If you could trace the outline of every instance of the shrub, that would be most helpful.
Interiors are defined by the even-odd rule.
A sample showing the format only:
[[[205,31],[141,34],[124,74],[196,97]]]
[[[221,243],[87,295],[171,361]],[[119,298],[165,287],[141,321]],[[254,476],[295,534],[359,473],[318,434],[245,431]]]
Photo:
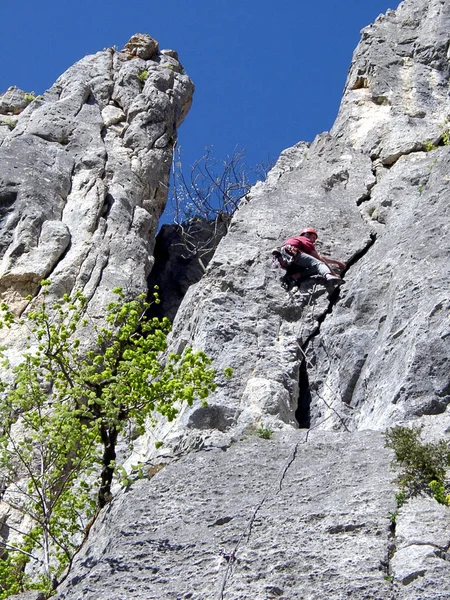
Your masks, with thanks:
[[[25,92],[24,95],[24,100],[29,103],[35,100],[36,98],[34,91],[30,92]]]
[[[17,123],[17,119],[14,119],[10,117],[4,117],[0,120],[0,124],[3,125],[7,126],[11,131],[16,127]]]
[[[450,443],[446,440],[441,440],[437,442],[423,442],[421,438],[422,432],[422,427],[414,427],[410,428],[397,426],[385,432],[386,446],[394,450],[395,456],[393,463],[395,467],[400,467],[400,472],[396,480],[405,496],[402,496],[402,503],[406,497],[410,497],[420,493],[431,494],[440,502],[445,495],[445,482],[446,470],[450,463]]]
[[[449,130],[450,121],[446,118],[444,125],[441,125],[440,127],[442,131],[442,141],[444,145],[449,146],[450,144],[450,128]]]
[[[257,434],[260,438],[265,439],[271,439],[273,432],[270,428],[266,428],[262,423],[257,430]]]

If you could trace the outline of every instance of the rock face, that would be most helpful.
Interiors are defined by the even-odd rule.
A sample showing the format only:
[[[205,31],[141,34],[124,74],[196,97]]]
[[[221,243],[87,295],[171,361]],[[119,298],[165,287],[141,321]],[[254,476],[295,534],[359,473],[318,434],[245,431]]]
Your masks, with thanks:
[[[223,379],[208,405],[183,410],[163,453],[178,457],[150,480],[144,479],[122,492],[100,516],[57,597],[65,600],[110,598],[257,599],[442,599],[450,597],[448,549],[450,542],[450,511],[430,498],[415,498],[397,510],[390,461],[381,431],[394,424],[423,424],[428,438],[448,434],[450,332],[448,265],[450,234],[447,215],[450,158],[448,114],[450,4],[442,0],[405,0],[396,11],[389,11],[364,31],[352,62],[340,112],[331,133],[322,134],[311,144],[300,143],[284,152],[264,183],[258,184],[242,204],[200,282],[189,289],[174,322],[173,348],[180,351],[187,343],[206,350],[219,370],[230,365],[235,372],[229,384]],[[345,285],[332,292],[311,281],[288,293],[280,286],[279,273],[270,270],[270,249],[308,224],[319,230],[319,252],[346,261]],[[258,439],[260,426],[274,431],[271,440]],[[141,439],[140,458],[155,454]],[[153,475],[161,458],[153,457],[150,462]]]
[[[285,152],[265,183],[253,188],[249,201],[240,207],[201,284],[190,291],[177,317],[175,332],[178,342],[194,340],[215,358],[219,367],[231,365],[235,371],[233,383],[221,389],[211,403],[235,413],[236,421],[246,424],[262,420],[309,423],[315,427],[347,429],[382,428],[407,419],[439,414],[440,431],[447,426],[446,408],[450,400],[448,269],[450,234],[446,215],[450,146],[444,146],[427,153],[428,141],[438,145],[448,125],[448,26],[450,22],[450,5],[440,1],[418,2],[408,0],[363,31],[361,43],[355,53],[339,115],[330,134],[321,135],[307,148],[303,143]],[[266,264],[270,249],[306,225],[314,225],[319,232],[320,252],[346,261],[345,285],[329,299],[324,289],[304,286],[300,294],[288,296]],[[186,419],[196,426],[195,410]]]
[[[166,202],[168,178],[177,128],[183,120],[191,104],[193,84],[185,74],[173,51],[158,51],[158,43],[147,35],[139,34],[132,37],[123,51],[108,49],[83,59],[61,76],[43,98],[25,101],[23,91],[10,89],[0,97],[0,112],[8,114],[0,119],[0,260],[0,292],[19,312],[25,308],[27,294],[37,295],[42,278],[50,278],[55,296],[79,288],[90,298],[93,314],[101,316],[110,290],[120,285],[133,294],[144,291],[152,263],[152,252],[157,224]]]
[[[131,504],[126,494],[111,506],[108,518],[95,528],[93,545],[80,557],[77,574],[67,582],[58,598],[93,600],[128,598],[200,599],[227,598],[233,599],[300,598],[389,598],[393,585],[386,580],[390,540],[389,515],[395,504],[388,466],[390,455],[383,450],[376,465],[371,459],[379,447],[379,434],[369,432],[359,436],[318,432],[307,437],[305,432],[292,431],[269,441],[253,437],[222,449],[210,447],[187,457],[159,472],[150,485],[144,480],[134,486]],[[120,527],[116,526],[124,512],[130,518]],[[303,595],[306,589],[314,589],[314,595]]]

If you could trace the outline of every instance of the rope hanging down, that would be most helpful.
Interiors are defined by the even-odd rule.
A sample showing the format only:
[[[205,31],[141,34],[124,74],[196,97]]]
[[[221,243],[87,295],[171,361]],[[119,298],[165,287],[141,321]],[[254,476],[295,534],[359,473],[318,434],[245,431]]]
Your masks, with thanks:
[[[292,450],[280,471],[275,483],[269,486],[266,492],[260,501],[254,509],[244,529],[238,539],[231,552],[227,553],[222,550],[221,555],[226,559],[227,565],[216,600],[223,600],[226,586],[228,581],[232,574],[234,565],[238,560],[236,554],[244,539],[248,542],[250,538],[253,525],[258,513],[269,497],[272,490],[276,487],[277,489],[275,495],[281,492],[283,481],[289,468],[295,460],[300,443],[307,443],[310,432],[319,427],[333,416],[330,413],[329,415],[308,429],[303,440],[296,442]],[[327,407],[331,411],[337,416],[345,430],[350,432],[342,416],[321,396],[317,394]],[[317,284],[314,284],[309,294],[305,309],[311,306],[314,307],[310,318],[314,319],[314,314],[315,302],[313,302]],[[311,363],[307,356],[305,349],[298,343],[299,349],[308,367],[312,367]],[[305,320],[302,318],[302,326],[298,336],[301,341],[305,326]],[[340,400],[327,384],[325,384],[338,401]]]

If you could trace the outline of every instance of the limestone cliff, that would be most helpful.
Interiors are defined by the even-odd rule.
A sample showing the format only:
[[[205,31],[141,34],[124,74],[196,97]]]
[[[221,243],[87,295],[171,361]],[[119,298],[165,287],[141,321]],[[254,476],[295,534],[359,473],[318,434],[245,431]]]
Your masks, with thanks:
[[[0,175],[0,293],[20,311],[26,306],[25,296],[39,293],[40,280],[50,278],[55,296],[80,288],[90,298],[93,314],[102,315],[106,299],[112,287],[121,285],[132,294],[143,292],[152,264],[152,252],[157,224],[165,205],[172,153],[177,131],[191,104],[193,85],[172,50],[158,50],[158,43],[148,35],[134,35],[122,51],[109,48],[81,60],[64,73],[44,95],[33,100],[12,87],[0,97]]]
[[[334,128],[310,144],[300,143],[284,152],[265,182],[257,185],[242,204],[200,283],[190,288],[174,321],[173,344],[178,349],[189,343],[208,351],[218,369],[231,365],[235,373],[230,383],[222,382],[207,406],[184,410],[176,426],[166,436],[165,460],[176,458],[153,477],[158,461],[143,438],[140,451],[150,461],[149,476],[120,493],[95,523],[69,577],[56,596],[61,599],[269,599],[444,599],[450,595],[448,550],[450,543],[450,511],[430,498],[418,497],[400,508],[394,527],[389,516],[396,508],[390,452],[384,447],[383,429],[398,423],[423,423],[428,437],[448,435],[450,390],[449,365],[450,345],[448,262],[450,235],[447,215],[450,156],[448,142],[450,5],[444,0],[406,0],[364,30],[352,61],[341,107]],[[310,282],[290,294],[280,286],[279,273],[270,270],[270,249],[307,224],[319,230],[320,252],[346,261],[345,285],[333,293]],[[275,432],[270,440],[259,439],[254,433],[261,424]]]

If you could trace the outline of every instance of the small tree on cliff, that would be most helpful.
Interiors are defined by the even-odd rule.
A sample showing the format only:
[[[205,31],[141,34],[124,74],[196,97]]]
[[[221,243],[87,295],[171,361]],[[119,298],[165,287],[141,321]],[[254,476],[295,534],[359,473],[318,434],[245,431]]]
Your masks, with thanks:
[[[29,346],[22,362],[10,371],[9,383],[1,382],[0,423],[0,469],[3,477],[4,501],[28,519],[27,531],[14,532],[20,534],[18,543],[3,542],[5,551],[0,562],[0,599],[33,584],[44,590],[54,587],[56,579],[71,560],[82,537],[86,521],[111,498],[111,484],[116,467],[116,442],[130,420],[141,430],[146,421],[157,413],[173,421],[181,402],[192,404],[196,397],[203,401],[214,388],[215,373],[206,354],[188,349],[181,355],[165,355],[167,347],[166,336],[170,328],[169,320],[146,319],[148,305],[143,296],[127,302],[121,289],[113,290],[118,298],[108,306],[105,326],[98,326],[90,320],[86,310],[86,300],[82,294],[67,295],[49,307],[47,299],[49,282],[44,280],[40,304],[18,320],[4,303],[1,327],[10,327],[16,320],[29,331]],[[23,571],[30,560],[41,563],[42,578],[38,583],[28,581]],[[81,342],[79,334],[84,331],[91,339],[89,343]],[[99,484],[95,494],[95,481]]]

